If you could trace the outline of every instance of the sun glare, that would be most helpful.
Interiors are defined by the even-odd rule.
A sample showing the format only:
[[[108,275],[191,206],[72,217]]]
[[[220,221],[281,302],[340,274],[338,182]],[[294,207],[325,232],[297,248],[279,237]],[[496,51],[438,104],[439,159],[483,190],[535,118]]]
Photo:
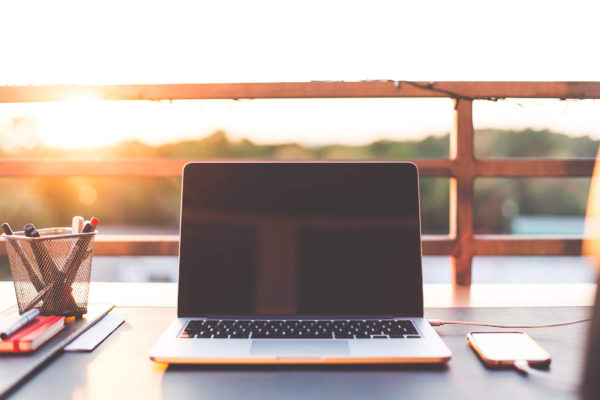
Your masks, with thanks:
[[[81,203],[87,206],[91,206],[92,205],[96,202],[97,198],[97,192],[96,188],[90,185],[83,185],[79,190],[78,196]]]
[[[54,104],[53,110],[49,110],[42,120],[43,139],[46,144],[52,147],[71,149],[69,148],[92,147],[98,144],[98,138],[89,131],[94,129],[90,123],[94,109],[101,106],[102,101],[89,96],[75,96],[63,102],[58,102]]]
[[[95,97],[88,95],[77,95],[69,98],[67,101],[71,103],[82,104],[80,103],[86,104],[90,104],[88,103],[100,100],[96,97]]]

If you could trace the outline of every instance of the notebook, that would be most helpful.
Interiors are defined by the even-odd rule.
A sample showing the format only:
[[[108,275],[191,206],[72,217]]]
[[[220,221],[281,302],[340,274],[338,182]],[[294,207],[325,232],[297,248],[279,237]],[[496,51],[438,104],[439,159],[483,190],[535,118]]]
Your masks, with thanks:
[[[15,353],[30,352],[35,350],[55,335],[64,328],[64,317],[60,316],[39,316],[34,321],[4,340],[0,340],[0,353]]]

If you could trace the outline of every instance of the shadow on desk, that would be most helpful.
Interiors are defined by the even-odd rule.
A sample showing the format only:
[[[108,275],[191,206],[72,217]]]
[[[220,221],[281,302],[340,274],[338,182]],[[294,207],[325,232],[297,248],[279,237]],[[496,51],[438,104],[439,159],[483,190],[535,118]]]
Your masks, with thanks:
[[[404,396],[419,392],[419,386],[450,379],[445,365],[288,365],[241,366],[237,365],[208,365],[202,366],[170,365],[163,376],[162,385],[162,398],[185,398],[191,396],[224,399],[240,398],[249,399],[298,399],[331,398],[334,393],[336,398],[388,398],[391,393]],[[442,390],[435,390],[431,395],[443,395]]]

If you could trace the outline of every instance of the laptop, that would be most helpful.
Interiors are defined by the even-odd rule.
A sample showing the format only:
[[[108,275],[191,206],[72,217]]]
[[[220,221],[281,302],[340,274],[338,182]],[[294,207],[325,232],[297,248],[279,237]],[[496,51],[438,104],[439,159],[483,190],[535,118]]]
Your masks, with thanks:
[[[186,165],[183,172],[177,316],[150,351],[151,360],[169,363],[247,364],[392,363],[445,363],[452,357],[450,350],[423,317],[423,298],[418,171],[414,164],[402,162],[194,162]]]

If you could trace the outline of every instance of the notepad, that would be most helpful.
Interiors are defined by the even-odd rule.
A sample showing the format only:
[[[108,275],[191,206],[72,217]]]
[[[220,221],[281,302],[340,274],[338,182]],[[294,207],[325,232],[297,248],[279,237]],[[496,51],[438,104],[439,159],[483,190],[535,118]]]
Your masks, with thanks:
[[[72,352],[87,351],[91,351],[103,341],[115,330],[123,323],[127,315],[123,313],[109,313],[101,320],[66,346],[63,350]]]
[[[0,341],[0,353],[15,353],[30,352],[36,349],[64,328],[64,317],[58,316],[41,316],[36,318],[33,322],[10,336],[5,340]]]

